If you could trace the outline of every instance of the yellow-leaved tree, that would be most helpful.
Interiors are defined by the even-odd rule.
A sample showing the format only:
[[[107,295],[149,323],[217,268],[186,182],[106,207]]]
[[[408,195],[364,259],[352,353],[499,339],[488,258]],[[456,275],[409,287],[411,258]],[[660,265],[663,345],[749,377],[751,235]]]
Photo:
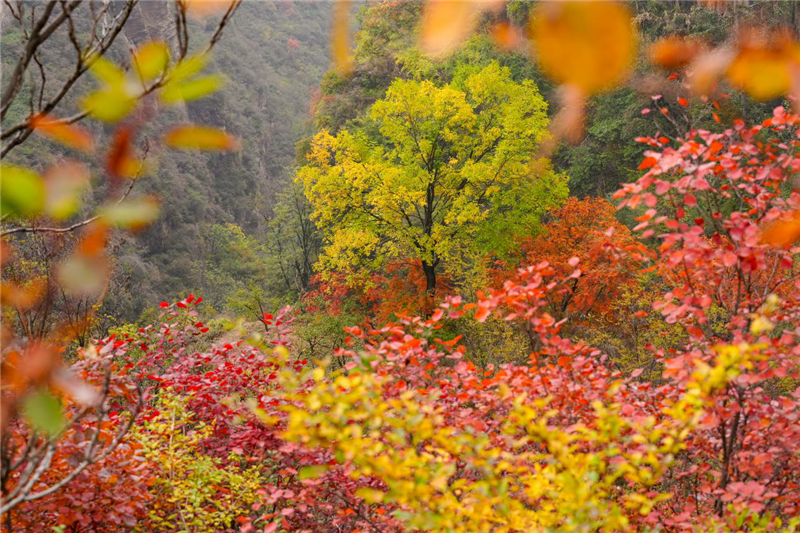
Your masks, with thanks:
[[[355,131],[343,130],[336,135],[323,131],[314,138],[307,164],[297,174],[313,207],[313,217],[325,234],[326,246],[319,265],[323,271],[347,271],[360,266],[363,272],[377,271],[390,259],[408,259],[418,262],[425,276],[427,293],[432,296],[437,288],[437,275],[448,262],[484,250],[499,253],[511,246],[515,237],[535,231],[541,214],[567,195],[566,179],[550,170],[548,161],[536,159],[536,149],[547,134],[546,104],[532,81],[512,81],[509,70],[494,63],[480,70],[464,66],[449,84],[440,87],[429,81],[395,80],[384,98],[372,105],[366,125]]]

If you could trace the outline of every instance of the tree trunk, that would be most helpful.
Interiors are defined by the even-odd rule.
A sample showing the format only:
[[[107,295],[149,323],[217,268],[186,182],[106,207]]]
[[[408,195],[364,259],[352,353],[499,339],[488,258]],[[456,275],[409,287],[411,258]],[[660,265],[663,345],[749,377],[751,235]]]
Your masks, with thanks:
[[[436,268],[435,264],[428,263],[427,261],[422,261],[422,269],[425,276],[426,284],[426,302],[424,311],[424,315],[427,317],[431,315],[433,310],[434,299],[436,288]]]
[[[422,268],[425,276],[426,282],[426,293],[433,297],[436,289],[436,270],[435,266],[425,261],[422,261]]]

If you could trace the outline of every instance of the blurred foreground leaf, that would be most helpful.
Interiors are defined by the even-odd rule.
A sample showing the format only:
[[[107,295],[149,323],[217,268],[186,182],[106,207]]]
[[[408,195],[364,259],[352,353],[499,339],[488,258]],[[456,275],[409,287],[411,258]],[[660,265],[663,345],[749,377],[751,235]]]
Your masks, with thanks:
[[[163,42],[150,42],[141,46],[133,55],[133,64],[141,80],[148,81],[154,79],[161,75],[167,67],[169,63],[169,50],[167,44]]]
[[[115,205],[105,207],[100,210],[101,216],[106,223],[110,225],[122,228],[134,229],[140,229],[150,224],[158,217],[159,211],[159,204],[156,198],[151,196],[146,196],[139,198],[127,200]]]
[[[350,54],[350,32],[349,17],[351,4],[351,0],[337,0],[333,7],[333,18],[331,34],[331,50],[335,65],[340,74],[347,75],[352,71],[352,62]]]
[[[24,414],[34,428],[51,436],[56,434],[63,428],[65,421],[62,411],[60,401],[45,390],[39,389],[25,398],[22,408]]]
[[[25,217],[31,217],[41,212],[45,203],[45,187],[42,178],[37,174],[27,169],[15,165],[3,164],[0,168],[0,210],[3,216],[14,215]]]
[[[627,7],[623,3],[604,1],[590,2],[569,1],[565,2],[540,2],[531,20],[530,31],[537,59],[546,73],[560,83],[574,85],[581,89],[588,95],[613,87],[620,82],[627,73],[635,56],[636,40],[631,16]]]
[[[66,219],[75,214],[80,208],[82,196],[89,186],[89,171],[87,167],[79,163],[73,162],[66,162],[52,167],[45,173],[44,178],[46,193],[45,210],[47,214],[55,219]]]
[[[64,145],[86,153],[91,153],[94,149],[94,140],[89,132],[81,128],[47,116],[43,114],[38,114],[31,119],[30,126],[35,132],[52,139]]]
[[[185,126],[172,129],[165,135],[164,142],[170,147],[182,149],[213,150],[233,150],[238,148],[239,144],[236,138],[220,130],[199,126]]]

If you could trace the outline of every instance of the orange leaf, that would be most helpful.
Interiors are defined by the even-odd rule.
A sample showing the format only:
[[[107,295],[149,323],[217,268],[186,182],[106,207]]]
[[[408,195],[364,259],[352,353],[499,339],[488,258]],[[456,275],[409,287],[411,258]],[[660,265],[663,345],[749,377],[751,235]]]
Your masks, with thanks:
[[[707,95],[716,90],[717,83],[725,72],[733,58],[734,54],[733,50],[728,46],[722,46],[706,52],[700,53],[690,65],[687,71],[691,73],[688,77],[693,93],[701,95]]]
[[[503,2],[499,0],[477,0],[473,1],[455,0],[429,0],[424,7],[421,21],[419,43],[422,50],[426,55],[437,56],[447,54],[459,46],[474,30],[478,22],[480,13],[486,10],[497,10],[503,8]]]
[[[530,33],[538,60],[545,72],[560,83],[576,85],[587,94],[592,94],[612,87],[619,83],[627,73],[635,56],[636,38],[630,13],[626,5],[620,2],[600,1],[592,2],[567,1],[563,2],[539,2],[530,24]]]
[[[691,325],[687,327],[687,331],[692,338],[699,339],[703,338],[704,334],[702,330],[699,328]]]
[[[757,100],[768,100],[785,95],[790,92],[792,81],[791,69],[800,65],[800,46],[789,34],[781,33],[772,38],[765,32],[750,31],[740,37],[741,46],[739,51],[727,71],[728,79]]]
[[[520,30],[515,26],[506,22],[500,22],[492,26],[491,30],[491,34],[495,42],[502,48],[506,50],[513,50],[516,48],[523,42],[524,38]]]
[[[225,11],[233,4],[234,0],[180,0],[178,5],[182,5],[188,14],[194,18],[202,18]]]
[[[788,216],[788,218],[779,220],[771,225],[763,231],[761,240],[765,243],[777,246],[782,246],[793,243],[800,240],[800,211],[796,211]]]
[[[13,258],[14,252],[12,245],[6,241],[0,241],[0,266],[3,266]]]
[[[57,141],[67,146],[86,153],[91,153],[94,149],[94,141],[90,133],[83,129],[59,120],[51,118],[43,114],[38,114],[30,119],[30,128],[38,133]]]
[[[98,257],[104,252],[107,240],[107,229],[106,225],[96,221],[90,224],[84,229],[82,238],[77,247],[77,253],[85,257]]]
[[[696,39],[684,38],[677,36],[670,36],[661,39],[652,44],[649,48],[648,53],[652,63],[666,69],[673,69],[683,67],[694,59],[703,50],[703,43]]]
[[[44,292],[45,284],[43,280],[37,280],[22,286],[6,281],[0,282],[0,301],[21,310],[25,310],[30,308],[38,302]]]

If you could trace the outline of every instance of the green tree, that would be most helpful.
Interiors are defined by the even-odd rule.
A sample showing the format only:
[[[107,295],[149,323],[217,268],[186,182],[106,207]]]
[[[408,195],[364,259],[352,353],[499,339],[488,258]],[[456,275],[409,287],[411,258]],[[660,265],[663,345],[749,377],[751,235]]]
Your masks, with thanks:
[[[438,87],[429,81],[396,80],[388,90],[385,98],[372,105],[366,127],[357,131],[341,130],[336,137],[324,130],[314,138],[307,164],[297,174],[313,207],[312,217],[325,232],[326,246],[319,262],[321,270],[357,272],[360,266],[368,272],[378,270],[387,259],[407,258],[419,261],[426,280],[426,291],[434,296],[438,271],[448,262],[468,257],[473,253],[502,253],[512,245],[513,237],[536,230],[541,213],[567,195],[566,180],[550,170],[548,161],[535,158],[535,151],[547,132],[546,104],[532,81],[517,83],[511,79],[509,70],[494,63],[478,71],[462,65],[451,83]]]

